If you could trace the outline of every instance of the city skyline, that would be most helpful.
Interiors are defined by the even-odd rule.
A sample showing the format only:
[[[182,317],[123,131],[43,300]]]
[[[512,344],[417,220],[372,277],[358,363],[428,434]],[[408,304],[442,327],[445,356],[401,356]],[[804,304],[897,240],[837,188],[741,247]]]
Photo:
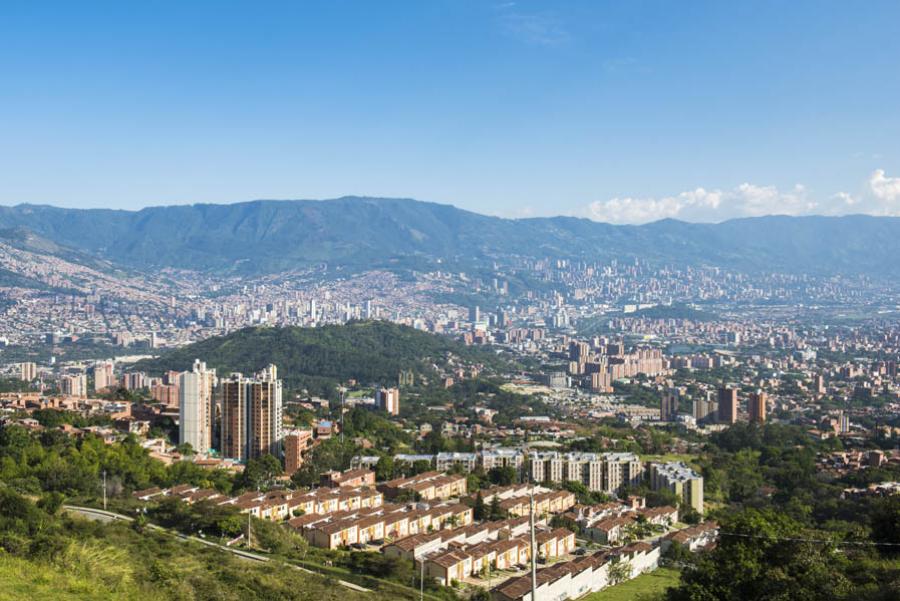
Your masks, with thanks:
[[[353,2],[342,4],[273,5],[265,12],[246,5],[153,6],[139,10],[47,3],[3,7],[0,68],[16,83],[0,102],[5,116],[0,156],[6,168],[0,204],[36,203],[64,206],[124,208],[190,203],[226,203],[262,198],[332,198],[348,195],[416,198],[507,217],[573,215],[614,223],[640,223],[666,218],[705,222],[763,214],[900,214],[900,159],[894,143],[900,124],[891,110],[900,100],[896,82],[885,74],[898,71],[895,4],[880,1],[860,8],[838,3],[763,3],[739,7],[702,3],[677,9],[658,3],[621,6],[606,3],[470,2],[376,6]]]

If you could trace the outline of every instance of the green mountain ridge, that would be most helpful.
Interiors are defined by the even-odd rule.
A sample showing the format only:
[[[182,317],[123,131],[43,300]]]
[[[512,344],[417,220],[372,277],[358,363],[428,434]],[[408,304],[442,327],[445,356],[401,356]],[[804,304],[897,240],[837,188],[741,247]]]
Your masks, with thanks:
[[[502,365],[502,360],[489,351],[464,345],[448,337],[426,333],[412,328],[384,321],[353,321],[343,325],[330,325],[314,328],[288,327],[250,327],[222,336],[214,337],[164,353],[159,358],[143,360],[134,365],[133,369],[159,374],[169,370],[186,370],[197,357],[219,371],[220,375],[237,371],[249,375],[271,363],[276,364],[287,389],[298,390],[305,388],[312,394],[329,394],[338,382],[354,379],[363,384],[395,385],[401,370],[411,370],[420,376],[433,377],[437,375],[434,365],[445,367],[456,361]]]
[[[739,219],[718,223],[687,223],[669,219],[638,226],[618,226],[572,217],[508,219],[477,214],[448,205],[405,199],[347,197],[331,200],[262,200],[223,205],[207,204],[151,207],[136,211],[101,209],[67,209],[41,205],[0,206],[0,228],[25,228],[54,243],[140,270],[171,267],[255,275],[326,264],[356,269],[437,265],[484,266],[502,258],[640,259],[658,263],[719,266],[744,271],[772,271],[820,274],[897,274],[900,264],[892,260],[900,251],[900,218],[856,215],[840,217],[799,217],[773,216]]]

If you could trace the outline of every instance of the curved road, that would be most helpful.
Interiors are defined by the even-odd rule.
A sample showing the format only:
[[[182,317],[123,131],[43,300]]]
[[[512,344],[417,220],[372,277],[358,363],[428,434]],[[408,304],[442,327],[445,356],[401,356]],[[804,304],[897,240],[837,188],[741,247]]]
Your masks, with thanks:
[[[151,528],[176,537],[182,540],[187,540],[217,548],[244,559],[260,562],[270,562],[271,558],[239,549],[233,548],[200,538],[186,535],[152,524],[146,524]],[[121,521],[132,522],[134,518],[108,511],[87,507],[64,505],[63,508],[67,511],[81,515],[89,519],[105,522]],[[336,582],[342,586],[360,592],[371,592],[371,590],[347,581],[338,579]],[[281,565],[311,574],[317,574],[311,570],[287,563]]]

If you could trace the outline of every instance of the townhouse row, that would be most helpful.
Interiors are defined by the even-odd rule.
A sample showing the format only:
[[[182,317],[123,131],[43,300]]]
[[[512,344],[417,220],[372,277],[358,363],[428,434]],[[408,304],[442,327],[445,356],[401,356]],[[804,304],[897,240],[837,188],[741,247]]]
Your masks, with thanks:
[[[531,548],[529,535],[519,537],[485,541],[473,545],[453,544],[450,549],[423,557],[425,574],[443,585],[447,586],[475,575],[484,575],[496,570],[504,570],[516,566],[527,566],[531,558]],[[576,542],[574,533],[565,528],[545,529],[535,532],[535,546],[537,557],[544,561],[567,555],[574,551]]]
[[[484,522],[464,527],[439,531],[416,534],[395,541],[382,548],[382,552],[389,557],[406,559],[414,562],[432,554],[446,550],[452,545],[473,545],[487,541],[516,538],[524,535],[529,532],[530,524],[529,516],[502,520]],[[546,519],[535,522],[542,527],[546,525]]]
[[[242,513],[247,513],[262,520],[283,521],[297,515],[327,515],[339,512],[355,511],[383,506],[384,498],[380,491],[366,487],[319,488],[309,491],[295,491],[282,489],[265,492],[248,492],[236,497],[230,497],[209,489],[204,489],[191,485],[179,485],[168,489],[154,488],[135,492],[133,497],[145,501],[156,500],[166,497],[174,497],[190,504],[206,501],[219,505],[233,505],[239,508]]]
[[[321,548],[334,549],[353,545],[382,544],[386,542],[422,534],[431,534],[446,528],[466,527],[473,523],[473,508],[460,503],[441,503],[431,506],[423,504],[407,505],[392,504],[320,515],[312,514],[299,516],[289,520],[288,525],[301,533],[313,545]]]
[[[410,477],[393,479],[378,485],[378,489],[382,491],[389,499],[396,499],[406,493],[414,494],[415,500],[423,501],[442,500],[465,496],[467,492],[467,478],[460,474],[445,474],[439,471],[429,471]]]
[[[537,571],[537,599],[560,601],[579,598],[589,593],[599,591],[613,584],[611,578],[612,566],[623,561],[628,568],[624,578],[631,579],[642,573],[654,570],[659,566],[660,548],[641,541],[612,551],[600,551],[592,555],[578,558],[567,562],[561,562]],[[493,589],[492,594],[494,601],[535,601],[532,597],[532,586],[530,574],[507,580]]]

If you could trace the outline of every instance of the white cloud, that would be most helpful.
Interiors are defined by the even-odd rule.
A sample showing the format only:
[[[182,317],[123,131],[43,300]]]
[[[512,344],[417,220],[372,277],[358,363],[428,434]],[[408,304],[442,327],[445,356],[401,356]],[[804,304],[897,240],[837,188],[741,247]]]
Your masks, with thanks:
[[[817,203],[809,199],[805,187],[798,185],[788,191],[782,191],[773,186],[760,186],[748,183],[744,183],[731,190],[697,188],[677,195],[659,198],[616,198],[591,203],[582,213],[591,219],[616,223],[643,223],[665,218],[676,218],[689,221],[719,221],[735,217],[757,216],[772,214],[786,214],[793,215],[811,212],[817,208]]]
[[[869,178],[869,187],[874,197],[881,201],[892,202],[900,199],[900,178],[896,177],[888,177],[883,169],[876,169]]]
[[[694,222],[718,222],[734,218],[770,215],[831,215],[864,214],[888,216],[900,216],[900,177],[889,177],[881,168],[872,173],[865,189],[856,194],[842,191],[817,201],[805,186],[798,184],[788,189],[781,189],[775,186],[744,183],[727,190],[698,188],[675,195],[649,198],[621,197],[595,201],[578,211],[578,215],[598,221],[622,224],[636,224],[671,218]]]

